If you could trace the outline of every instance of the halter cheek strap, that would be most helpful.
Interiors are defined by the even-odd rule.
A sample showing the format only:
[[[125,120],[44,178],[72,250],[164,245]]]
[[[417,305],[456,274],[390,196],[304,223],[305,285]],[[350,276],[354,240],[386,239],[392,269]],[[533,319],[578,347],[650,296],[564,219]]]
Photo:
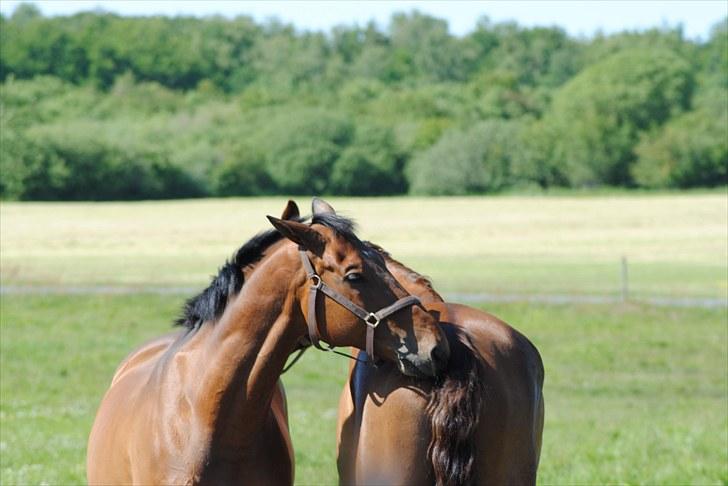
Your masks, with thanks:
[[[300,255],[303,266],[311,283],[308,299],[307,323],[310,341],[316,348],[326,351],[332,351],[333,347],[329,346],[325,347],[321,346],[316,313],[316,304],[319,291],[347,309],[362,320],[367,327],[366,332],[366,351],[370,360],[374,363],[374,331],[382,320],[406,307],[420,304],[419,298],[410,295],[402,298],[376,312],[369,312],[362,308],[334,289],[326,285],[315,271],[306,252],[300,249]]]

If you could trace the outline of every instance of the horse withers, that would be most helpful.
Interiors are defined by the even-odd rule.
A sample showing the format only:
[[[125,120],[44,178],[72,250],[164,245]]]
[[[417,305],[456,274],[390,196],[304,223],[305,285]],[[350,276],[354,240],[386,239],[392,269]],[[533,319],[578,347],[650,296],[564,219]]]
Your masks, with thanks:
[[[410,293],[419,297],[447,333],[451,352],[449,367],[438,381],[424,380],[400,375],[389,363],[374,367],[358,361],[352,365],[348,382],[341,393],[337,431],[337,462],[341,484],[461,485],[468,484],[535,485],[540,454],[544,415],[543,383],[544,373],[542,361],[538,351],[528,339],[504,322],[485,312],[462,305],[445,303],[427,279],[396,261],[373,244],[386,259],[387,268]]]
[[[223,484],[240,483],[265,484],[291,484],[293,480],[293,457],[288,436],[285,401],[278,381],[286,359],[308,332],[307,316],[316,316],[319,337],[329,345],[367,348],[368,325],[351,309],[364,309],[380,317],[371,343],[381,361],[394,363],[401,371],[421,377],[437,375],[448,359],[448,343],[433,317],[414,302],[382,314],[389,306],[407,299],[408,294],[387,270],[382,258],[368,248],[355,235],[350,221],[331,214],[315,216],[310,224],[268,217],[277,231],[258,236],[239,249],[205,291],[187,303],[182,319],[183,331],[145,345],[120,366],[100,405],[88,442],[87,475],[90,484]],[[309,300],[312,288],[324,286],[335,295]]]

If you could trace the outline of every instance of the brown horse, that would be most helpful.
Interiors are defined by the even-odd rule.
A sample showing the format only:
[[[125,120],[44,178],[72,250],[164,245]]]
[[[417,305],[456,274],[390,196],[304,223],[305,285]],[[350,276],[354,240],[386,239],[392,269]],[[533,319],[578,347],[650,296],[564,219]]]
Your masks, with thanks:
[[[291,484],[293,479],[293,458],[288,436],[285,400],[278,382],[285,361],[311,326],[312,317],[322,340],[333,346],[375,347],[378,357],[416,376],[434,376],[443,368],[449,352],[447,341],[432,316],[414,302],[386,269],[382,257],[362,244],[353,231],[351,221],[331,214],[314,215],[311,225],[268,217],[277,231],[258,236],[239,249],[231,262],[226,263],[206,291],[188,302],[180,322],[186,328],[174,335],[155,340],[127,358],[119,368],[99,408],[88,442],[87,471],[89,483],[184,484],[223,484],[245,482],[256,484]],[[311,299],[320,290],[325,296]]]
[[[342,484],[460,485],[465,484],[535,484],[541,446],[544,412],[542,389],[544,372],[540,355],[528,339],[507,324],[486,312],[456,304],[444,303],[427,279],[396,261],[376,246],[385,255],[387,268],[410,293],[419,297],[447,333],[451,351],[450,363],[441,380],[434,382],[403,376],[386,363],[375,368],[358,362],[352,365],[348,382],[340,397],[337,450],[339,475]]]

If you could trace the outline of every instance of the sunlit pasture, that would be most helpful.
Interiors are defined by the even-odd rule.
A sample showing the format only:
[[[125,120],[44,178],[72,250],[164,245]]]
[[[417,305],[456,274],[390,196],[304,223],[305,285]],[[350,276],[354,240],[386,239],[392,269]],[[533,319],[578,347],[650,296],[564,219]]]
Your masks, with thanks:
[[[337,210],[358,220],[361,236],[381,244],[399,259],[433,278],[437,288],[451,295],[557,294],[618,296],[620,291],[620,257],[628,257],[631,302],[606,304],[473,303],[507,320],[532,339],[542,354],[545,366],[546,421],[539,479],[541,484],[724,484],[728,483],[726,405],[728,398],[727,308],[652,307],[638,301],[646,296],[725,298],[727,289],[728,201],[724,192],[679,195],[523,196],[451,198],[330,199]],[[125,203],[0,203],[0,275],[4,292],[0,297],[0,484],[73,484],[85,482],[85,445],[96,408],[120,359],[145,340],[168,331],[185,298],[203,286],[225,258],[255,233],[268,227],[265,214],[280,215],[286,198],[264,198]],[[334,416],[348,364],[343,358],[310,350],[286,377],[298,484],[336,484]],[[311,200],[298,197],[305,213]]]
[[[728,199],[723,191],[703,194],[672,195],[528,196],[445,198],[331,198],[334,207],[359,222],[359,235],[382,245],[398,259],[433,278],[438,288],[447,292],[487,293],[565,293],[618,295],[621,284],[620,258],[627,257],[631,296],[687,296],[721,298],[727,292]],[[137,287],[179,286],[188,287],[202,286],[230,254],[256,232],[269,228],[265,214],[280,215],[286,200],[282,197],[268,198],[119,203],[1,203],[0,208],[1,278],[4,285],[84,286],[101,284]],[[310,199],[298,197],[302,210],[307,213]]]

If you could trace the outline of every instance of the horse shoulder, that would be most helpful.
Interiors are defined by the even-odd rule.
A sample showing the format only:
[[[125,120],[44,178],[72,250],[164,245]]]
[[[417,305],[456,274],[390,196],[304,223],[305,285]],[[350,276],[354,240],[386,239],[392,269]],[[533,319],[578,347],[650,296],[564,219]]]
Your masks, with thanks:
[[[198,462],[198,452],[184,446],[186,436],[190,434],[183,418],[191,413],[189,402],[180,395],[180,376],[184,374],[179,368],[178,351],[191,334],[183,330],[147,342],[128,355],[118,367],[110,385],[99,407],[89,440],[88,464],[89,482],[94,483],[98,477],[110,478],[112,474],[127,474],[131,476],[116,478],[121,482],[182,484],[194,480],[189,474],[189,464]],[[134,434],[140,430],[149,431],[148,435]]]

